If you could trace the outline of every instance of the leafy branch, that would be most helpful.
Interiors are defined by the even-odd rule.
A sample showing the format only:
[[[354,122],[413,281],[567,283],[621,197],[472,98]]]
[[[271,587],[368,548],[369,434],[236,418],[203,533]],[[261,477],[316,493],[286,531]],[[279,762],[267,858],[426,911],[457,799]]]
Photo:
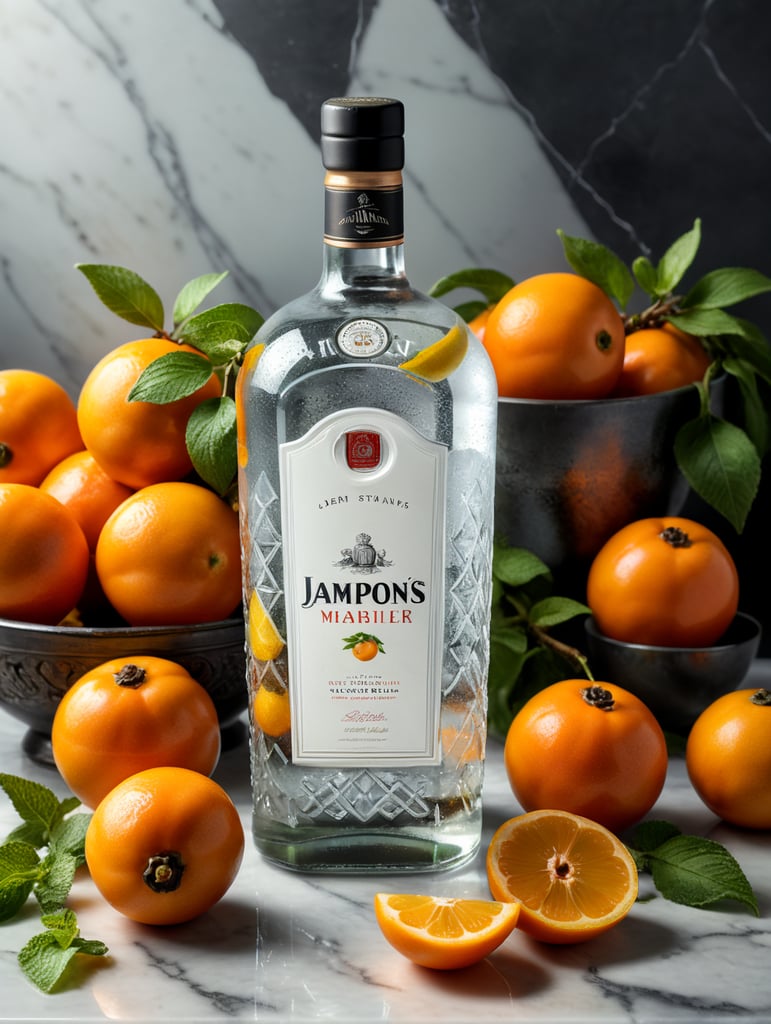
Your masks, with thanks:
[[[197,312],[201,304],[227,276],[227,272],[201,275],[184,284],[174,302],[170,332],[165,330],[166,315],[162,300],[154,288],[135,272],[119,266],[80,263],[75,266],[85,276],[102,302],[120,318],[152,331],[154,335],[191,347],[159,357],[143,371],[129,394],[129,400],[166,404],[189,396],[205,384],[214,372],[222,383],[221,396],[201,402],[192,413],[187,425],[186,444],[195,470],[203,481],[221,495],[232,486],[236,471],[236,416],[233,386],[246,349],[263,321],[262,315],[246,304],[225,303]]]
[[[771,348],[758,326],[727,311],[733,306],[771,290],[771,278],[751,268],[731,267],[709,271],[686,289],[682,283],[698,252],[701,241],[701,222],[697,219],[691,229],[673,241],[656,264],[643,254],[634,259],[630,268],[604,244],[559,233],[567,263],[578,273],[601,287],[618,305],[627,334],[668,323],[699,340],[713,361],[704,379],[694,385],[701,395],[697,417],[680,428],[674,443],[674,458],[690,487],[741,532],[758,491],[762,462],[771,440],[771,395]],[[473,269],[459,272],[437,282],[430,293],[438,297],[458,288],[474,288],[484,295],[486,303],[497,301],[487,283],[497,280],[498,271]],[[741,401],[738,424],[715,415],[711,409],[711,384],[722,373],[736,381]],[[649,299],[640,312],[627,313],[627,307],[638,287]]]
[[[41,784],[10,774],[0,773],[0,783],[23,822],[8,835],[0,847],[0,922],[7,921],[18,915],[32,893],[39,904],[44,931],[33,936],[18,953],[18,962],[29,979],[44,992],[52,993],[77,953],[103,957],[108,951],[105,944],[97,940],[86,940],[81,937],[74,912],[64,906],[77,869],[85,862],[84,845],[86,832],[91,815],[87,813],[69,814],[81,803],[75,796],[60,801],[53,792]]]
[[[578,650],[555,637],[551,630],[578,616],[590,613],[590,609],[576,600],[552,594],[552,576],[548,567],[534,554],[524,549],[511,547],[501,541],[495,541],[493,557],[493,587],[490,664],[488,686],[488,723],[492,733],[504,738],[515,712],[536,692],[553,682],[579,672],[592,680],[586,657]]]

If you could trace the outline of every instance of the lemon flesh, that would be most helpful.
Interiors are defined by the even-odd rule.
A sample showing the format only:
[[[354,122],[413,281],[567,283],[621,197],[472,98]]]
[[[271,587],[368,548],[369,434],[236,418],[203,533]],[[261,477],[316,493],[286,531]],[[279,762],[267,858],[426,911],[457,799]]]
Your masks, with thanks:
[[[256,591],[253,591],[249,601],[248,618],[248,634],[251,651],[256,658],[263,661],[271,661],[281,653],[285,645],[269,613],[265,608]]]
[[[422,350],[409,360],[400,364],[399,368],[430,382],[442,381],[458,368],[465,357],[468,347],[468,335],[466,329],[456,324],[439,340]]]

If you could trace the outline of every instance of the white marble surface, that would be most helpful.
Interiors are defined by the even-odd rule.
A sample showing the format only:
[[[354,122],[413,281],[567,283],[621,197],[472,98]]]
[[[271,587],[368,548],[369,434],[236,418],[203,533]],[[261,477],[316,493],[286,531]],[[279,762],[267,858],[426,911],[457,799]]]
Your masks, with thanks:
[[[760,918],[731,903],[707,910],[680,907],[659,897],[637,903],[626,920],[613,931],[587,944],[555,948],[535,943],[517,931],[489,959],[464,971],[444,974],[415,967],[390,948],[380,934],[372,910],[372,894],[379,889],[405,888],[468,896],[487,895],[482,856],[462,873],[408,878],[310,876],[287,873],[264,863],[249,841],[239,876],[224,900],[200,919],[185,926],[155,929],[127,922],[100,899],[85,873],[77,879],[70,898],[85,937],[103,939],[110,948],[109,958],[74,976],[72,982],[54,995],[43,995],[24,978],[16,963],[16,952],[40,926],[32,899],[20,919],[0,927],[0,1020],[57,1020],[212,1021],[244,1019],[292,1024],[322,1020],[366,1022],[386,1020],[407,1024],[435,1021],[450,1024],[475,1021],[600,1022],[614,1023],[771,1021],[771,877],[768,870],[771,836],[733,829],[718,822],[702,805],[686,780],[682,759],[672,760],[666,787],[652,815],[672,821],[686,832],[707,835],[725,844],[739,861],[758,897]],[[489,746],[483,844],[500,822],[518,812],[503,774],[501,745]],[[19,750],[23,727],[4,712],[0,714],[0,762],[4,771],[31,776],[64,793],[55,772],[34,766]],[[225,754],[215,775],[237,801],[247,830],[249,798],[246,747]],[[0,792],[0,835],[16,824],[15,812]],[[763,661],[748,682],[769,682],[771,664]],[[652,892],[646,879],[642,891]]]

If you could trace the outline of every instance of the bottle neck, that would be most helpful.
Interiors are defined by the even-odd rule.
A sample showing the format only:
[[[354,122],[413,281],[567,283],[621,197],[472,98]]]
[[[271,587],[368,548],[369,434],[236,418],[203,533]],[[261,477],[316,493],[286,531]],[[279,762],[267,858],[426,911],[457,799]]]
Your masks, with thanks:
[[[377,172],[327,172],[325,179],[324,264],[323,287],[338,290],[348,287],[406,287],[403,242],[403,204],[402,177],[399,171]]]

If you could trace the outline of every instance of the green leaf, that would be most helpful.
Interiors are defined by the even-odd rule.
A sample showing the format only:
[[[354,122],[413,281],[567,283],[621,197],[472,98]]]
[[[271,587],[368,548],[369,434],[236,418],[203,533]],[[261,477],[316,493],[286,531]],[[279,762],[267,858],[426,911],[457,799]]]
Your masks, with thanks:
[[[496,304],[515,285],[515,281],[509,276],[497,270],[486,268],[469,268],[444,277],[438,281],[429,289],[428,294],[437,298],[457,289],[464,288],[472,289],[480,292],[487,301],[487,305]]]
[[[158,404],[166,404],[192,395],[207,383],[213,371],[211,363],[204,356],[185,351],[167,353],[155,359],[145,367],[128,394],[128,402],[140,401]]]
[[[501,628],[491,630],[491,640],[515,654],[522,654],[526,651],[528,644],[528,636],[527,631],[524,625],[519,625],[513,626],[507,624]]]
[[[681,303],[681,308],[698,307],[702,309],[714,309],[732,305],[771,290],[771,279],[759,272],[750,268],[739,268],[734,267],[719,269],[708,273],[693,286]]]
[[[570,266],[579,274],[597,285],[618,302],[621,307],[625,308],[634,290],[634,281],[627,267],[616,254],[600,243],[567,235],[559,228],[557,233],[562,242],[565,256]]]
[[[103,956],[109,952],[105,944],[96,940],[85,940],[80,937],[76,922],[75,916],[70,909],[42,918],[47,930],[32,937],[21,950],[18,956],[20,966],[29,979],[43,992],[51,993],[63,977],[70,963],[78,953],[94,956]]]
[[[642,854],[649,853],[666,841],[678,835],[682,834],[680,829],[671,823],[666,821],[650,819],[639,823],[632,834],[630,849]]]
[[[634,260],[632,267],[633,273],[638,283],[645,293],[653,298],[657,298],[661,295],[658,285],[658,276],[656,270],[648,258],[644,256],[640,256]]]
[[[769,414],[759,392],[757,378],[751,366],[739,359],[729,357],[722,361],[722,368],[737,380],[743,399],[742,406],[745,429],[761,458],[766,452],[769,441]]]
[[[477,300],[472,300],[453,307],[455,312],[468,324],[477,316],[486,310],[489,304],[483,301]]]
[[[79,813],[66,818],[52,830],[49,852],[63,852],[75,857],[79,864],[85,863],[85,835],[92,816],[90,813]]]
[[[697,218],[694,223],[693,228],[678,238],[666,251],[658,264],[657,273],[659,294],[663,295],[674,291],[696,256],[701,240],[701,221]]]
[[[236,407],[232,398],[224,396],[219,398],[206,400],[197,406],[189,419],[186,432],[186,445],[195,470],[206,483],[221,495],[225,493],[234,479],[237,467],[236,430]]]
[[[745,362],[770,384],[771,382],[771,347],[763,337],[751,337],[746,334],[742,336],[733,336],[726,339],[722,339],[729,351],[731,356]]]
[[[210,293],[215,288],[228,276],[228,271],[220,273],[210,273],[199,276],[186,283],[180,291],[175,301],[173,312],[173,322],[175,329],[192,314]]]
[[[648,853],[648,861],[654,883],[661,894],[671,901],[693,907],[703,907],[724,899],[737,900],[759,916],[757,901],[750,885],[736,860],[725,847],[714,841],[701,837],[680,835],[669,839]]]
[[[525,549],[496,545],[494,550],[493,561],[493,572],[497,579],[504,583],[514,587],[519,587],[539,576],[550,576],[550,571],[547,565],[533,553]]]
[[[748,514],[757,492],[761,475],[761,463],[756,449],[749,437],[738,427],[712,415],[702,415],[680,427],[675,439],[674,450],[678,465],[692,489],[729,521],[740,534],[743,528]]]
[[[180,339],[211,357],[224,342],[238,341],[244,349],[252,339],[264,321],[260,313],[246,305],[238,303],[228,303],[213,307],[189,319],[178,333]]]
[[[26,825],[28,840],[33,846],[40,847],[48,844],[51,831],[64,818],[65,806],[50,789],[39,783],[17,776],[0,772],[0,785],[11,801],[15,809]]]
[[[34,890],[37,899],[44,913],[50,913],[63,907],[71,888],[79,862],[76,857],[64,851],[50,852],[41,865],[44,873]]]
[[[706,309],[694,308],[675,315],[666,316],[666,320],[687,333],[700,337],[727,335],[735,335],[752,338],[757,337],[757,328],[719,309]]]
[[[16,841],[9,841],[0,846],[0,921],[6,921],[14,917],[26,902],[36,882],[40,876],[40,860],[34,847],[30,844]]]
[[[550,596],[539,601],[530,608],[529,621],[533,624],[545,628],[549,628],[563,623],[583,614],[591,614],[591,609],[584,604],[570,598],[555,596]]]
[[[80,263],[75,265],[86,277],[99,298],[111,311],[128,322],[162,332],[164,324],[164,311],[162,301],[154,289],[135,272],[119,266]]]

